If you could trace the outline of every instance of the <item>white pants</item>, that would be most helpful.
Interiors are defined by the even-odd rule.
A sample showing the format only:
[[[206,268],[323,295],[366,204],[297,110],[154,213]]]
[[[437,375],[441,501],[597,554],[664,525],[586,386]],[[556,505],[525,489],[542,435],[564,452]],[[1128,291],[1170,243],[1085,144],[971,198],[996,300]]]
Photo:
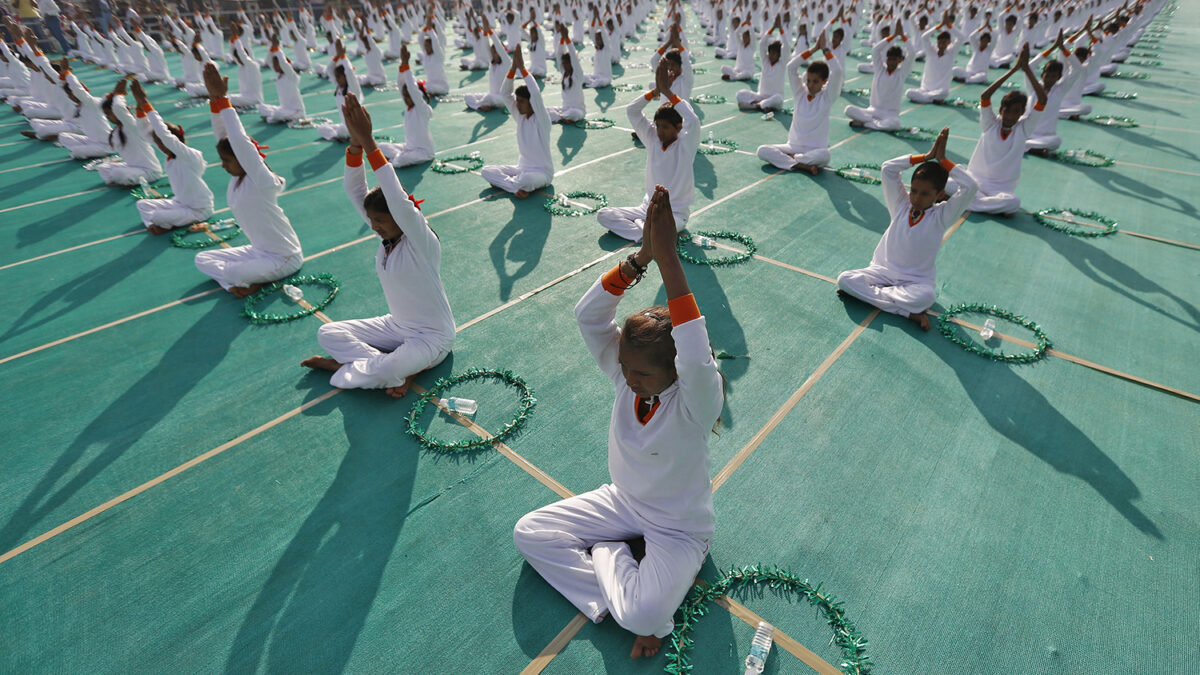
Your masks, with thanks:
[[[995,213],[1010,214],[1020,210],[1020,198],[1011,193],[1001,192],[993,194],[984,194],[981,189],[976,195],[968,210],[979,213]]]
[[[37,119],[60,120],[62,117],[61,113],[55,108],[45,103],[28,98],[24,98],[18,103],[21,108],[21,114],[28,118]]]
[[[254,249],[249,245],[232,248],[198,252],[195,258],[195,265],[201,272],[217,281],[225,291],[235,287],[245,287],[251,284],[271,282],[287,277],[300,269],[304,257],[300,254],[285,257]]]
[[[399,328],[390,315],[366,319],[341,321],[322,325],[318,331],[318,340],[322,348],[336,361],[344,365],[331,376],[331,386],[346,389],[354,388],[377,389],[402,385],[407,377],[431,368],[445,359],[450,350],[426,336]]]
[[[929,89],[915,88],[911,88],[906,91],[906,96],[912,101],[916,103],[928,104],[934,101],[944,101],[948,93],[948,88]]]
[[[449,93],[449,88],[448,84],[433,84],[428,81],[426,83],[426,93],[430,96],[442,96]]]
[[[1090,114],[1092,110],[1092,105],[1085,103],[1081,103],[1075,106],[1064,106],[1059,109],[1059,119],[1066,119],[1075,116],[1081,116]]]
[[[188,225],[205,220],[212,215],[212,209],[197,209],[187,206],[175,199],[140,199],[136,204],[143,223],[148,228],[154,224],[167,230]]]
[[[1061,146],[1062,140],[1060,136],[1056,135],[1047,135],[1045,136],[1037,136],[1029,138],[1025,144],[1026,151],[1033,150],[1056,150]]]
[[[794,165],[798,163],[813,165],[820,167],[828,164],[831,158],[829,148],[822,148],[804,152],[800,152],[787,144],[763,145],[757,148],[757,157],[781,169],[791,170]]]
[[[336,123],[324,124],[316,125],[316,129],[323,139],[328,141],[343,140],[349,140],[349,134],[345,124]]]
[[[868,62],[860,63],[857,67],[858,72],[866,74],[873,74],[875,69],[874,64],[870,61],[866,61]]]
[[[868,268],[844,271],[837,278],[837,286],[847,293],[884,311],[906,317],[911,314],[923,312],[931,307],[937,296],[933,282],[902,281],[894,279],[885,267],[873,265]]]
[[[134,186],[139,185],[139,179],[144,178],[149,184],[163,177],[163,172],[144,167],[133,166],[120,161],[104,162],[96,167],[96,171],[107,185]]]
[[[586,115],[586,111],[582,108],[568,107],[547,107],[547,112],[552,123],[573,123],[583,119]]]
[[[71,122],[63,120],[35,119],[29,119],[28,122],[39,139],[46,140],[52,136],[57,136],[63,133],[70,133],[77,132],[78,128]]]
[[[736,92],[735,97],[740,108],[781,110],[783,105],[783,98],[781,94],[775,94],[767,96],[760,96],[756,91],[745,89]]]
[[[648,204],[644,202],[639,207],[606,207],[599,210],[596,215],[598,222],[618,236],[631,241],[639,242],[643,239],[644,223]],[[673,211],[677,232],[685,228],[689,215],[688,211]]]
[[[954,67],[952,71],[953,80],[962,81],[969,84],[979,84],[985,82],[987,78],[987,71],[973,73],[969,73],[964,67]]]
[[[553,176],[542,171],[528,170],[522,170],[518,166],[506,165],[489,165],[483,167],[480,172],[484,179],[496,187],[512,193],[523,191],[530,192],[550,184]]]
[[[598,622],[610,613],[620,626],[639,636],[667,636],[673,629],[672,617],[692,586],[707,552],[707,540],[685,532],[660,528],[640,517],[624,496],[611,485],[548,505],[523,516],[514,527],[514,543],[532,567],[553,587],[593,622]],[[624,540],[643,536],[646,544],[645,558],[638,564]]]
[[[1105,90],[1106,86],[1105,82],[1096,81],[1096,82],[1085,84],[1082,90],[1082,94],[1086,96],[1097,94]]]
[[[255,94],[239,94],[230,95],[229,99],[232,106],[238,108],[253,107],[262,103],[262,97],[261,93]]]
[[[376,144],[391,164],[396,167],[404,167],[431,161],[434,159],[434,153],[424,148],[409,148],[408,144],[403,144],[384,142]]]
[[[465,104],[474,111],[484,107],[493,108],[504,107],[504,99],[497,94],[485,93],[468,93],[463,95]]]
[[[71,133],[61,133],[57,140],[61,145],[69,150],[72,158],[77,159],[89,159],[107,156],[111,153],[111,149],[107,142],[99,142],[91,141],[86,135]]]
[[[588,88],[604,88],[610,86],[612,81],[611,76],[600,76],[592,74],[585,74],[583,77],[583,87]]]
[[[725,65],[721,67],[723,78],[736,81],[747,80],[753,77],[755,71],[751,70],[747,71],[739,70],[732,66]]]
[[[851,119],[862,123],[869,129],[884,131],[891,131],[901,128],[897,112],[882,110],[877,110],[872,107],[863,108],[851,105],[846,107],[844,113]]]
[[[185,82],[182,87],[189,96],[197,98],[204,98],[208,97],[206,85],[201,82]]]
[[[259,113],[267,123],[284,123],[299,120],[305,117],[305,110],[301,109],[287,108],[277,105],[264,104],[260,103],[257,107]]]

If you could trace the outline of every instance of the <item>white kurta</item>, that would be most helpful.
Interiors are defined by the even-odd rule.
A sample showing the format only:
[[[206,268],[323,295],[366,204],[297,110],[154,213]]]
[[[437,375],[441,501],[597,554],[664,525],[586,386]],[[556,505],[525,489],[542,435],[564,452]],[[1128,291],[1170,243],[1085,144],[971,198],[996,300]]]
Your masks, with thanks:
[[[142,199],[136,204],[145,226],[156,225],[169,229],[205,220],[213,214],[214,196],[202,177],[206,168],[206,161],[200,151],[187,145],[170,132],[158,112],[151,108],[138,110],[139,124],[146,135],[154,134],[174,156],[167,159],[165,168],[173,197],[165,199]]]
[[[550,146],[551,121],[543,102],[541,93],[532,74],[526,72],[522,75],[524,83],[530,93],[529,101],[533,109],[533,115],[528,118],[516,109],[513,91],[513,77],[507,77],[501,91],[503,101],[517,127],[517,142],[519,153],[519,160],[517,166],[489,165],[481,169],[482,177],[494,186],[512,193],[520,191],[530,192],[550,184],[553,179],[554,167]]]
[[[844,75],[844,69],[840,59],[833,52],[825,51],[826,63],[829,68],[829,79],[817,95],[811,96],[799,72],[799,66],[811,56],[811,52],[803,52],[792,59],[787,68],[794,98],[794,108],[787,143],[783,145],[768,145],[760,146],[757,153],[760,158],[781,169],[791,169],[796,163],[823,166],[830,161],[829,140],[829,118],[833,103],[840,96]]]

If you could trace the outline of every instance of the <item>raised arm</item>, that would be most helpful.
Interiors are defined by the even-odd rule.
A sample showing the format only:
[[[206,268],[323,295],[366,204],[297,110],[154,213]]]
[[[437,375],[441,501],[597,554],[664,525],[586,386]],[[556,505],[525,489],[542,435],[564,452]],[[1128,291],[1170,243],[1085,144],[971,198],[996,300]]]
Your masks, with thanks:
[[[214,132],[218,138],[227,138],[234,154],[245,173],[259,186],[282,185],[282,179],[273,173],[267,166],[257,147],[245,131],[238,115],[227,98],[228,78],[222,77],[214,64],[208,63],[204,71],[204,80],[210,96],[210,108],[214,118]],[[218,118],[223,128],[218,134]]]

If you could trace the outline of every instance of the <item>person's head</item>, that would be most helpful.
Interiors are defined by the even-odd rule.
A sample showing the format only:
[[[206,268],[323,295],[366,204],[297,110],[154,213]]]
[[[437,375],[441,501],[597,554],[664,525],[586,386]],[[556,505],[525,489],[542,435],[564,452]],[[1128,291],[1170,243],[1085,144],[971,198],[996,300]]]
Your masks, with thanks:
[[[1003,98],[999,110],[999,116],[1001,120],[1002,127],[1006,129],[1010,129],[1018,122],[1025,111],[1028,100],[1027,96],[1023,91],[1017,90],[1009,91]]]
[[[950,32],[946,31],[943,31],[937,35],[937,46],[939,55],[943,55],[950,46],[952,39]]]
[[[919,30],[923,32],[927,28],[928,24],[928,16],[923,15],[918,18],[918,26]]]
[[[682,58],[681,53],[677,50],[671,50],[665,54],[663,58],[667,63],[667,71],[669,76],[673,79],[679,76],[682,71]]]
[[[384,240],[390,240],[401,236],[403,232],[393,217],[381,188],[377,186],[365,195],[363,204],[370,226],[374,232]]]
[[[985,32],[980,35],[979,42],[979,50],[982,51],[986,50],[989,46],[992,39],[990,32]]]
[[[121,122],[115,115],[113,111],[114,101],[114,97],[108,96],[101,102],[101,109],[108,121],[114,125],[121,126]]]
[[[604,48],[604,42],[601,31],[595,31],[593,36],[594,42],[594,48],[598,50]]]
[[[284,73],[281,62],[282,56],[280,52],[272,52],[273,56],[271,60],[271,65],[277,76],[282,76]]]
[[[904,59],[904,53],[901,47],[897,46],[890,46],[886,53],[886,68],[888,73],[893,73],[900,65]]]
[[[880,30],[880,38],[887,38],[891,33],[891,26],[883,25]]]
[[[808,92],[809,96],[817,96],[828,81],[829,73],[829,68],[827,63],[823,61],[815,61],[810,63],[806,70],[805,79],[805,85]]]
[[[654,114],[654,124],[659,141],[664,147],[676,141],[684,123],[682,117],[672,104],[667,103],[662,105]]]
[[[1036,12],[1034,12],[1029,15],[1028,20],[1028,27],[1031,28],[1035,27],[1038,21],[1038,16]]]
[[[1015,15],[1010,15],[1005,18],[1005,26],[1006,32],[1010,32],[1016,27],[1018,20]]]
[[[426,37],[423,42],[424,50],[426,54],[432,54],[434,50],[433,41],[431,37]]]
[[[675,367],[676,346],[671,332],[672,326],[668,309],[662,306],[654,306],[630,315],[625,322],[618,345],[618,361],[627,384],[636,395],[642,398],[657,396],[678,379]]]
[[[334,68],[334,80],[338,91],[344,92],[348,90],[348,84],[344,65],[340,64]]]
[[[831,35],[831,49],[837,49],[845,38],[845,31],[841,28],[835,28]]]
[[[1081,46],[1074,49],[1074,54],[1080,62],[1086,62],[1090,55],[1090,48]]]
[[[742,31],[742,37],[741,42],[743,47],[748,47],[751,42],[751,38],[750,31]]]
[[[514,92],[514,97],[515,105],[519,113],[528,118],[532,116],[534,112],[530,99],[530,91],[526,85],[520,85]]]
[[[503,62],[500,54],[495,47],[494,44],[489,47],[491,54],[491,65],[499,65]]]
[[[232,176],[240,178],[245,176],[246,172],[241,165],[234,152],[228,138],[223,138],[218,141],[216,148],[221,161],[221,165],[224,170]]]
[[[768,44],[767,54],[770,64],[774,65],[778,63],[781,57],[782,46],[780,42],[776,41]]]
[[[181,126],[171,123],[166,123],[167,130],[181,142],[185,142],[185,134],[184,130]],[[159,149],[164,155],[171,156],[172,154],[156,133],[152,134],[152,138]]]
[[[1044,65],[1042,70],[1043,85],[1047,90],[1061,80],[1063,73],[1063,65],[1061,61],[1055,60],[1049,60]]]
[[[935,161],[930,160],[923,163],[915,170],[912,177],[909,195],[911,207],[918,211],[924,211],[930,208],[943,196],[949,173],[942,165]]]

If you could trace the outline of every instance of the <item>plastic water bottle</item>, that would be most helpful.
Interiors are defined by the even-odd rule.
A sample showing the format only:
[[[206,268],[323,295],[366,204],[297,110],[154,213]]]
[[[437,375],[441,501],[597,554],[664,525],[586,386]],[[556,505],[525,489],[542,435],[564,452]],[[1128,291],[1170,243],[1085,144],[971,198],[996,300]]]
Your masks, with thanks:
[[[558,196],[558,205],[564,207],[568,206],[568,201],[565,193],[560,193]]]
[[[473,415],[477,412],[478,406],[477,401],[465,398],[452,397],[444,399],[437,400],[441,406],[451,411],[467,415]]]
[[[476,159],[480,158],[481,154],[481,152],[477,150],[470,152],[468,156],[472,159]]]
[[[145,177],[146,176],[139,176],[138,181],[139,186],[143,193],[143,194],[149,195],[149,185]]]
[[[758,626],[752,641],[750,652],[746,659],[746,666],[745,675],[756,675],[764,670],[766,661],[772,646],[773,640],[774,627],[766,622],[759,622]]]
[[[708,237],[700,235],[694,235],[691,239],[692,243],[704,249],[710,249],[715,248],[715,244],[714,240]]]
[[[921,130],[919,127],[910,127],[909,132],[915,135],[915,134],[919,134]]]
[[[297,302],[303,298],[303,292],[298,286],[287,284],[282,287],[283,292],[291,299]]]
[[[996,325],[994,319],[988,318],[984,323],[980,331],[980,336],[985,340],[991,339],[993,337]]]
[[[774,119],[774,113],[773,111],[769,111],[762,116],[762,120],[766,121],[770,121]]]
[[[231,218],[227,218],[216,221],[215,223],[209,224],[208,229],[214,232],[226,230],[232,228],[235,224],[235,219]]]
[[[714,136],[714,132],[710,130],[707,139],[709,144],[713,144],[715,140]]]

